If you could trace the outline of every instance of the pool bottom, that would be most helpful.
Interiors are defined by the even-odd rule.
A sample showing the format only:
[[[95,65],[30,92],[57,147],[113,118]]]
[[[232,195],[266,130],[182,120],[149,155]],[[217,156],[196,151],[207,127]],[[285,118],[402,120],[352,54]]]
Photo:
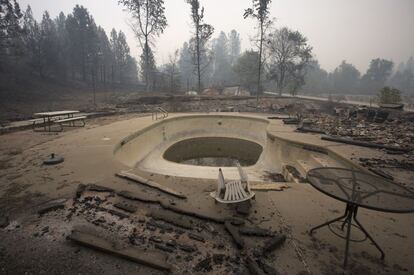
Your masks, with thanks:
[[[238,163],[242,166],[251,166],[255,164],[255,162],[251,160],[246,160],[234,158],[224,157],[206,157],[202,158],[198,158],[190,159],[180,162],[182,164],[192,165],[199,166],[220,167],[236,167]]]
[[[252,166],[257,162],[263,150],[262,146],[254,142],[238,138],[218,137],[200,137],[188,139],[175,143],[166,150],[163,156],[166,160],[178,163],[200,166],[211,166],[215,167],[219,166],[224,167],[236,167],[238,162],[242,166]]]

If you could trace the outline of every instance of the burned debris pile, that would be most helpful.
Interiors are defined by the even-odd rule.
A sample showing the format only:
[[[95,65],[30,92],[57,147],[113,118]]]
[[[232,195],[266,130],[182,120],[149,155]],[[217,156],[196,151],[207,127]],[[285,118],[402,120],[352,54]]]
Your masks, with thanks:
[[[330,137],[346,137],[351,139],[356,142],[362,142],[361,146],[377,145],[381,149],[392,151],[399,151],[404,154],[413,150],[412,145],[414,141],[414,117],[412,114],[395,111],[391,111],[379,109],[351,107],[345,110],[337,110],[336,115],[324,114],[320,114],[314,121],[318,127],[326,132]]]
[[[356,157],[352,159],[372,172],[389,180],[395,180],[395,175],[399,176],[398,181],[405,185],[409,185],[408,181],[404,179],[402,172],[413,172],[414,162],[414,114],[397,110],[350,106],[342,105],[344,106],[334,107],[328,110],[314,110],[304,109],[300,115],[302,119],[298,126],[297,131],[317,134],[321,134],[321,139],[334,142],[340,144],[346,144],[375,149],[382,154],[382,157]]]
[[[147,195],[141,200],[142,195],[124,191],[117,191],[111,188],[94,184],[79,184],[71,200],[49,202],[39,208],[39,215],[53,215],[53,211],[60,211],[62,218],[68,223],[73,224],[73,228],[66,238],[75,244],[90,248],[138,263],[147,267],[179,274],[185,271],[198,272],[210,272],[218,274],[234,274],[248,271],[252,274],[278,274],[274,266],[278,251],[286,240],[286,236],[282,233],[254,225],[248,220],[251,204],[244,206],[247,210],[240,214],[236,211],[228,217],[211,217],[193,213],[187,209],[182,209],[175,205],[174,200],[181,200],[165,194],[163,196]]]

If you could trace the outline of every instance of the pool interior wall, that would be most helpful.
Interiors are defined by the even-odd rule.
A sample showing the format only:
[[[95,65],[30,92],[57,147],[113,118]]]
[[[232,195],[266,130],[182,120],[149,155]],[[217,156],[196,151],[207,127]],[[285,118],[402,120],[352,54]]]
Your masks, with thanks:
[[[114,150],[115,158],[127,166],[149,172],[173,176],[205,178],[217,178],[218,172],[218,167],[198,166],[180,163],[171,158],[164,158],[169,149],[184,141],[199,138],[210,138],[241,139],[261,146],[263,150],[255,164],[245,168],[251,180],[262,180],[265,172],[281,173],[284,165],[293,165],[304,175],[309,168],[327,166],[346,167],[346,163],[312,147],[307,148],[302,145],[279,138],[268,133],[270,121],[264,118],[251,115],[228,115],[206,114],[204,115],[184,115],[159,121],[146,128],[141,129],[121,141]],[[236,167],[223,167],[223,173],[227,179],[237,179],[239,175]]]

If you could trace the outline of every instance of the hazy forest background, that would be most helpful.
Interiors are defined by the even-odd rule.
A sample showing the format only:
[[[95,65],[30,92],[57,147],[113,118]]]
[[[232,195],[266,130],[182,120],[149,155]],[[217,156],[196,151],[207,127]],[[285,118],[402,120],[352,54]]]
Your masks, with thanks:
[[[136,57],[132,56],[123,30],[112,30],[109,34],[94,19],[93,15],[82,6],[76,5],[70,14],[61,13],[54,19],[45,10],[41,21],[35,20],[30,6],[22,7],[14,0],[0,0],[0,101],[1,119],[9,119],[11,115],[16,119],[24,117],[27,113],[56,107],[56,101],[70,101],[77,100],[78,108],[91,108],[94,104],[92,94],[96,93],[99,100],[107,100],[126,93],[157,94],[184,94],[190,91],[201,93],[207,89],[213,89],[219,92],[228,87],[238,86],[254,95],[268,92],[340,97],[347,95],[375,98],[385,85],[400,90],[404,102],[410,103],[414,95],[414,57],[398,64],[380,57],[373,59],[365,72],[361,72],[352,64],[345,60],[332,71],[325,71],[319,64],[304,34],[285,26],[279,26],[268,12],[267,6],[271,1],[252,0],[252,7],[246,7],[245,17],[257,21],[257,35],[252,38],[250,50],[242,51],[239,30],[216,30],[204,20],[204,9],[199,0],[185,0],[188,4],[188,17],[194,25],[192,37],[189,41],[183,41],[182,47],[171,53],[166,64],[155,64],[156,38],[161,35],[168,21],[164,14],[164,2],[160,0],[122,0],[118,2],[131,12],[130,26],[138,39],[142,54]],[[146,10],[138,2],[148,2],[151,16],[145,19]]]

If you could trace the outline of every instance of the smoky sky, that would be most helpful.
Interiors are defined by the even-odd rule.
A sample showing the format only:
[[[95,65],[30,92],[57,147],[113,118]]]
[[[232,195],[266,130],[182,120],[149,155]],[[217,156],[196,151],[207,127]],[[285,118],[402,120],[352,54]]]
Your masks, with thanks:
[[[273,0],[271,6],[271,16],[276,18],[274,27],[287,27],[302,32],[308,39],[315,57],[326,70],[331,71],[344,60],[355,65],[363,74],[371,59],[379,57],[394,61],[396,65],[414,55],[414,0]],[[141,52],[133,34],[126,22],[131,15],[115,0],[18,0],[23,10],[30,4],[36,18],[40,20],[44,10],[48,10],[51,16],[56,17],[61,10],[66,14],[70,13],[76,4],[82,5],[88,9],[98,24],[105,28],[108,34],[113,27],[126,33],[133,57],[138,58]],[[228,33],[235,28],[241,35],[243,50],[254,48],[251,39],[255,33],[255,21],[251,19],[243,19],[243,13],[245,9],[251,6],[251,0],[200,0],[205,9],[205,21],[215,27],[215,37],[222,31]],[[165,0],[166,15],[168,22],[168,26],[164,33],[157,39],[155,52],[158,65],[167,62],[169,54],[180,48],[184,42],[189,40],[191,33],[190,6],[183,0]]]

